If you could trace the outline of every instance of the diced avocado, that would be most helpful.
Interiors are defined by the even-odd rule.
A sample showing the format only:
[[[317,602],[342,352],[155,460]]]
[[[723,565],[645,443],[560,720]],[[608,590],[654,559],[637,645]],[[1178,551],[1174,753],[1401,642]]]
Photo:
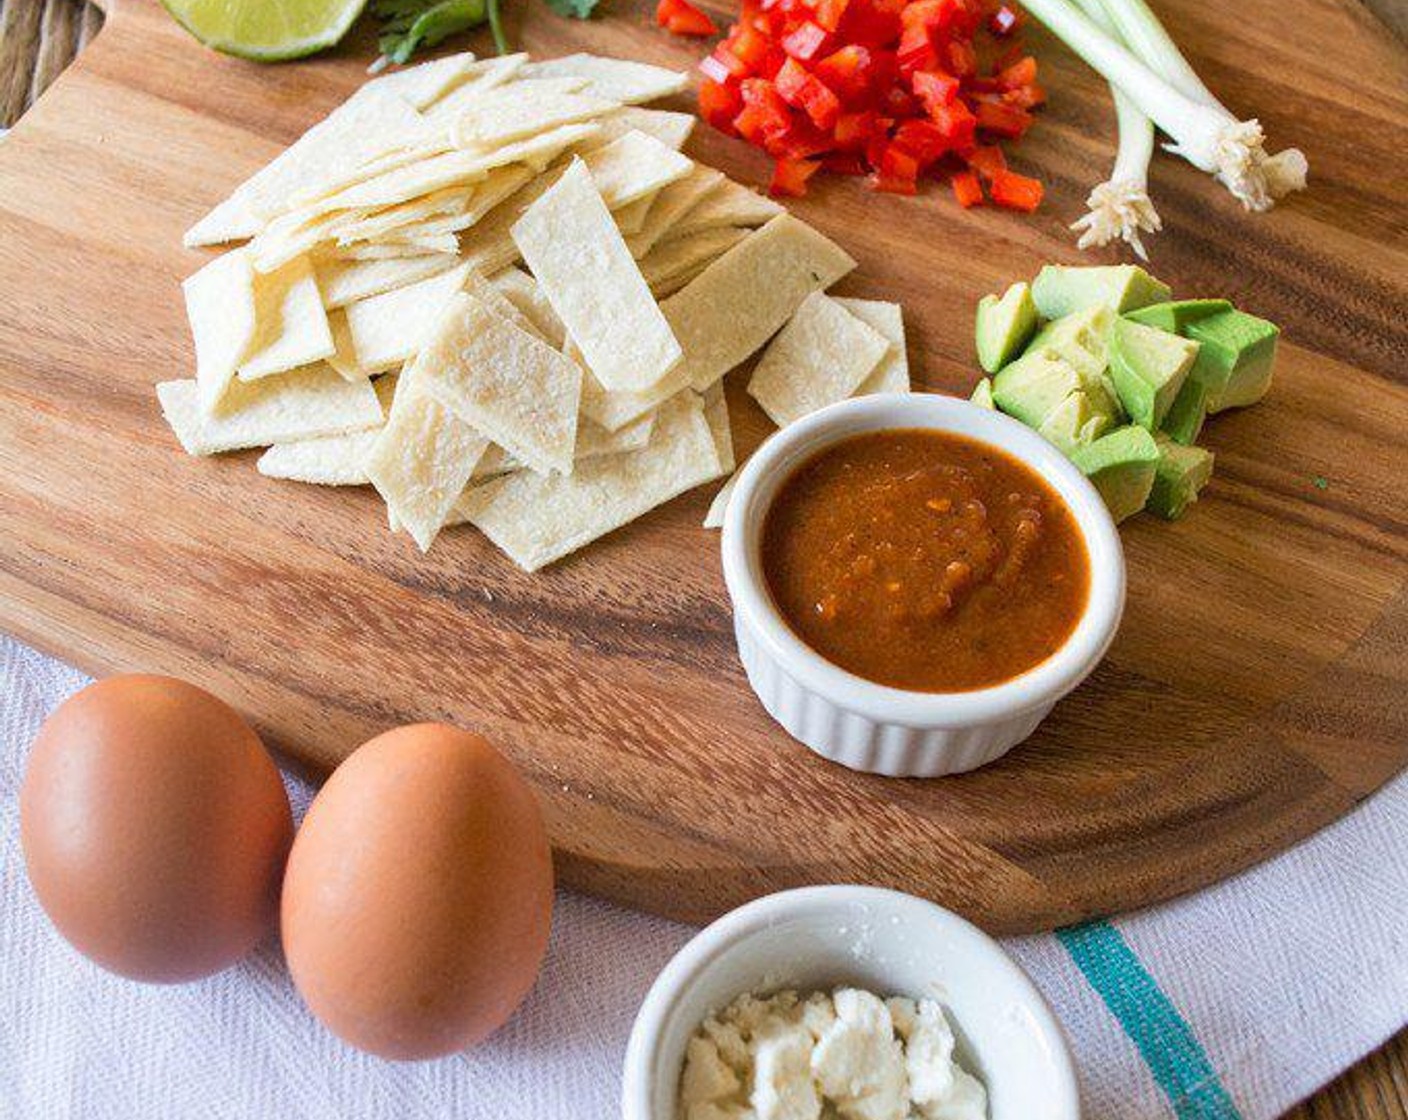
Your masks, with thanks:
[[[1071,453],[1069,458],[1092,482],[1103,498],[1114,520],[1118,522],[1143,508],[1149,497],[1153,484],[1160,453],[1153,436],[1144,428],[1132,425],[1120,428]]]
[[[1205,384],[1208,390],[1208,411],[1212,413],[1255,403],[1264,396],[1272,380],[1279,328],[1268,321],[1234,309],[1214,314],[1187,324],[1187,337],[1198,342],[1201,347],[1192,375]]]
[[[1056,319],[1089,306],[1098,304],[1107,306],[1118,314],[1170,299],[1170,288],[1137,266],[1129,265],[1082,267],[1047,265],[1042,268],[1032,287],[1032,294],[1038,312],[1047,319]]]
[[[1214,455],[1204,448],[1181,445],[1160,434],[1155,438],[1160,454],[1146,508],[1156,515],[1169,520],[1175,520],[1181,517],[1189,504],[1197,500],[1199,492],[1212,476]]]
[[[1072,364],[1082,375],[1097,376],[1103,373],[1108,363],[1108,336],[1115,317],[1114,313],[1103,304],[1096,304],[1064,316],[1045,325],[1034,335],[1028,350],[1046,349],[1055,352]]]
[[[1011,285],[1001,297],[986,295],[979,301],[975,319],[976,347],[981,367],[990,374],[999,370],[1021,352],[1036,329],[1038,320],[1029,285],[1025,282],[1018,282]]]
[[[991,379],[983,378],[978,382],[969,398],[970,402],[984,408],[995,409],[995,405],[993,397]]]
[[[1073,366],[1063,358],[1049,351],[1030,351],[998,372],[992,381],[992,395],[997,408],[1030,426],[1037,429],[1050,413],[1068,397],[1082,389],[1081,378]]]
[[[1207,316],[1232,309],[1232,304],[1224,299],[1192,299],[1157,303],[1128,312],[1127,317],[1137,322],[1173,333],[1184,334],[1189,324]]]
[[[1092,406],[1091,399],[1083,390],[1069,396],[1052,410],[1036,430],[1068,456],[1078,448],[1092,443],[1112,426],[1112,420],[1109,414]]]
[[[1158,429],[1178,394],[1198,355],[1198,344],[1187,339],[1120,317],[1111,330],[1110,373],[1122,404],[1133,421],[1151,432]]]
[[[1207,413],[1207,389],[1201,381],[1195,379],[1191,371],[1169,409],[1162,423],[1162,431],[1179,444],[1190,446],[1195,443],[1202,429]]]

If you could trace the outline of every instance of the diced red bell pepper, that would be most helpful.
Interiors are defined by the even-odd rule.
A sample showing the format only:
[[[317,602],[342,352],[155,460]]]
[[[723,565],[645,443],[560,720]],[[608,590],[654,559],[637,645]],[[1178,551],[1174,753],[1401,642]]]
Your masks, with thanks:
[[[851,0],[837,32],[839,38],[846,42],[858,44],[873,48],[881,48],[892,44],[901,32],[900,12],[904,5],[904,0]]]
[[[989,18],[988,25],[992,34],[999,37],[1004,37],[1012,34],[1018,29],[1022,22],[1022,15],[1013,7],[1003,3]]]
[[[751,76],[754,69],[735,53],[727,41],[717,46],[713,52],[704,62],[711,62],[728,77],[738,80]],[[713,71],[705,71],[706,75],[714,80],[727,80],[717,76],[718,70]],[[701,63],[702,71],[705,63]]]
[[[966,40],[953,39],[947,43],[947,60],[950,71],[960,78],[970,78],[976,75],[978,66],[976,52],[971,42]]]
[[[897,51],[897,61],[899,72],[908,75],[918,71],[935,69],[939,64],[939,58],[928,30],[920,24],[912,24],[902,30]]]
[[[728,84],[736,79],[737,75],[719,58],[715,55],[708,55],[699,64],[699,71],[704,75],[705,81],[721,85]]]
[[[832,150],[835,144],[831,133],[818,128],[803,116],[794,113],[787,129],[770,137],[764,146],[766,151],[775,158],[795,160],[810,159]]]
[[[861,176],[867,173],[868,169],[860,155],[856,153],[846,152],[834,152],[821,159],[822,167],[835,174],[851,176]]]
[[[860,152],[874,135],[883,131],[878,114],[871,109],[840,114],[833,129],[833,137],[836,149],[845,152]]]
[[[748,76],[749,72],[759,72],[772,47],[768,37],[754,27],[741,24],[735,27],[718,50],[727,49],[745,68],[745,72],[739,77]]]
[[[844,102],[854,104],[869,94],[869,78],[876,65],[872,54],[866,47],[853,44],[841,48],[817,62],[813,68],[813,74],[839,97]]]
[[[983,191],[977,174],[972,169],[954,173],[951,179],[951,185],[958,203],[965,209],[983,204]]]
[[[1038,82],[1034,82],[1029,85],[1018,87],[1004,91],[1002,97],[1005,103],[1028,110],[1038,107],[1046,102],[1046,94],[1044,89]]]
[[[962,153],[970,152],[975,146],[977,120],[973,113],[963,101],[955,100],[952,104],[933,107],[930,111],[930,117],[943,133],[952,150]]]
[[[995,76],[1000,87],[1004,89],[1011,89],[1031,85],[1037,80],[1038,72],[1036,60],[1027,54],[1011,64],[1000,69]]]
[[[1013,139],[1020,138],[1030,126],[1032,118],[1026,110],[1002,102],[980,101],[976,107],[977,127],[997,135]]]
[[[1008,171],[1002,171],[996,175],[990,185],[990,194],[994,203],[1005,208],[1028,212],[1035,210],[1043,198],[1044,188],[1040,181]]]
[[[911,195],[917,193],[917,181],[920,169],[918,162],[914,157],[895,146],[890,144],[883,152],[876,171],[871,180],[872,188],[878,191]]]
[[[801,160],[779,159],[774,163],[774,171],[769,190],[772,195],[779,196],[801,197],[805,195],[807,182],[810,178],[821,166],[819,162],[812,160]]]
[[[785,135],[792,125],[792,117],[786,102],[779,96],[771,81],[761,78],[752,78],[744,81],[741,86],[741,94],[744,106],[733,122],[735,128],[746,138],[760,146]]]
[[[841,111],[840,101],[835,94],[793,58],[788,58],[775,78],[775,89],[783,100],[806,113],[817,127],[825,129],[833,127]]]
[[[718,30],[710,17],[687,0],[659,0],[656,11],[656,20],[659,25],[667,28],[671,33],[685,36],[704,37],[716,34]]]
[[[849,0],[814,0],[815,21],[823,28],[829,32],[834,33],[838,31],[843,21],[849,5]]]
[[[698,97],[699,111],[702,118],[715,127],[731,135],[736,134],[733,122],[743,108],[743,99],[737,84],[730,82],[720,82],[707,77],[700,84]]]
[[[928,112],[932,107],[951,104],[957,96],[961,84],[959,79],[941,70],[917,71],[911,75],[911,88]]]
[[[970,168],[990,182],[996,174],[1007,169],[1005,158],[1000,148],[994,145],[977,147],[967,158],[967,162]]]
[[[915,158],[921,170],[931,165],[949,151],[948,140],[937,126],[930,121],[918,118],[903,121],[897,128],[892,139],[892,145]]]
[[[811,20],[805,20],[782,38],[782,48],[790,56],[803,62],[809,62],[828,50],[831,44],[831,36],[827,31]]]

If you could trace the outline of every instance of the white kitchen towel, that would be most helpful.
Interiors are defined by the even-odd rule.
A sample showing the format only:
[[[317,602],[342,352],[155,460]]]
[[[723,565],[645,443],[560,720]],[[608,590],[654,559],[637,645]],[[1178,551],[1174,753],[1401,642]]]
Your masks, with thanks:
[[[320,1028],[296,997],[273,937],[243,964],[206,981],[177,987],[143,986],[110,976],[72,952],[48,924],[26,881],[18,839],[17,800],[27,749],[43,717],[87,680],[82,674],[0,636],[0,785],[3,795],[3,904],[0,908],[0,1117],[30,1120],[210,1118],[408,1120],[610,1120],[618,1115],[619,1066],[635,1010],[658,971],[693,930],[572,894],[560,893],[549,959],[533,994],[508,1026],[469,1053],[427,1064],[390,1064],[354,1052]],[[1276,859],[1202,893],[1109,922],[1007,942],[1050,1000],[1074,1043],[1088,1120],[1270,1120],[1408,1023],[1408,779],[1402,776],[1351,816]],[[300,817],[312,791],[292,777],[287,781]]]

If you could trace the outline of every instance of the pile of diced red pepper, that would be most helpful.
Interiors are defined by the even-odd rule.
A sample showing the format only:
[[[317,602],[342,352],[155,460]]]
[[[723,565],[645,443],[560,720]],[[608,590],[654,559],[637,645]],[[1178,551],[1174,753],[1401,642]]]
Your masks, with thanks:
[[[966,207],[982,204],[985,193],[997,206],[1032,211],[1042,199],[1042,183],[1009,170],[999,143],[1020,138],[1032,124],[1032,110],[1045,101],[1034,60],[1009,39],[1022,22],[1019,12],[1001,0],[743,0],[740,18],[701,66],[700,114],[715,127],[764,148],[774,159],[773,194],[800,196],[818,169],[867,177],[876,190],[914,195],[922,178],[948,176],[959,202]],[[660,0],[660,23],[683,34],[708,35],[713,24],[686,0]]]

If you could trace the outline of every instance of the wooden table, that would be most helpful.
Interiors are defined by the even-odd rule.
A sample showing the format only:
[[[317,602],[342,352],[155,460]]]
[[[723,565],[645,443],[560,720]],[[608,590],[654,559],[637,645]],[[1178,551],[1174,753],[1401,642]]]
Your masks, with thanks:
[[[101,26],[101,15],[81,0],[0,0],[0,127],[8,127],[46,87]],[[1289,1120],[1393,1120],[1408,1116],[1408,1031],[1404,1032],[1290,1114]],[[1398,35],[1408,35],[1408,4],[1403,0],[1366,0]]]

